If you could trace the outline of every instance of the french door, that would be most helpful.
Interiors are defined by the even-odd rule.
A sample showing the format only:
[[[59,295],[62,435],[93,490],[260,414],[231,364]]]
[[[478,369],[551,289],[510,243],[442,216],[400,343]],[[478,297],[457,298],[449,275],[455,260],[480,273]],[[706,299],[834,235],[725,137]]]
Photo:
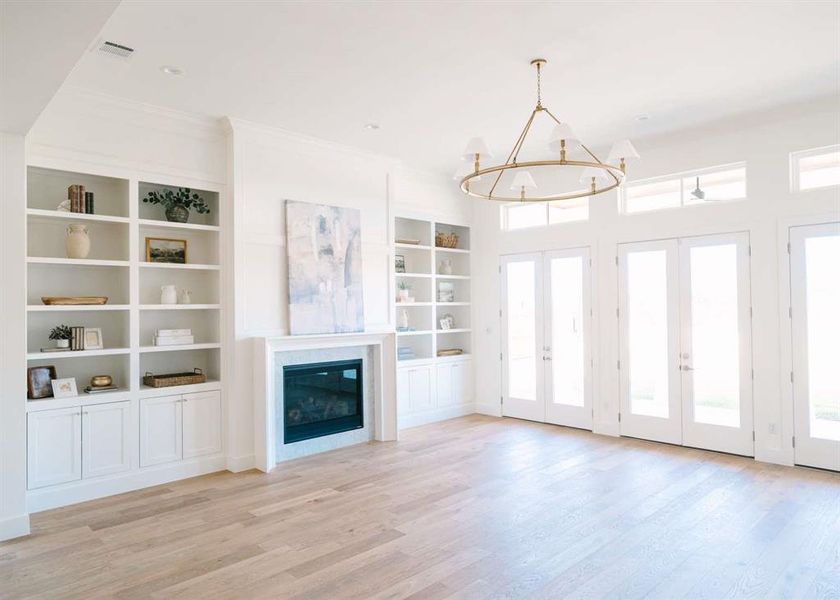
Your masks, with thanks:
[[[795,463],[840,471],[840,223],[828,223],[819,225],[791,227],[789,235],[790,249],[791,311],[792,354],[793,364],[792,378],[794,407]]]
[[[590,257],[588,247],[553,252],[507,256],[502,259],[503,414],[507,416],[588,429],[592,429],[592,394]]]
[[[749,267],[749,239],[746,233],[729,234],[624,244],[619,244],[620,430],[622,435],[751,456],[754,452],[753,426]]]

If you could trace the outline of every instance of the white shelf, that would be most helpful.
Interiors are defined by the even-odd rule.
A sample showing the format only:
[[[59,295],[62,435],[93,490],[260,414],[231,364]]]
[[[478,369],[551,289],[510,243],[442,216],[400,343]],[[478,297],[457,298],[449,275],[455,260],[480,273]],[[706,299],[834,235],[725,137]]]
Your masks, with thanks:
[[[439,334],[456,333],[462,333],[469,332],[472,330],[469,328],[452,328],[454,329],[445,330],[441,330],[441,329],[435,331]]]
[[[109,260],[87,259],[55,258],[57,257],[27,257],[26,261],[30,264],[64,265],[81,266],[116,267],[128,267],[130,263],[126,260]]]
[[[428,273],[395,273],[396,277],[411,278],[432,278],[432,275]]]
[[[139,265],[142,268],[169,269],[205,270],[213,270],[217,271],[221,269],[219,265],[199,264],[153,263],[155,262],[140,262]]]
[[[147,311],[160,311],[183,310],[217,310],[221,308],[221,304],[170,304],[172,305],[164,304],[145,304],[139,306],[140,310]]]
[[[472,303],[468,302],[435,302],[436,306],[468,306]]]
[[[401,249],[406,249],[427,250],[431,250],[432,247],[427,245],[414,244],[400,243],[395,243],[395,247]]]
[[[130,305],[124,304],[106,304],[102,305],[31,305],[27,306],[27,312],[64,312],[97,311],[124,311],[130,309]]]
[[[35,412],[43,410],[47,410],[102,404],[130,399],[131,395],[130,390],[121,387],[120,389],[111,391],[92,394],[82,392],[76,396],[57,399],[56,398],[32,399],[27,399],[26,412]]]
[[[401,360],[397,360],[397,368],[416,366],[429,364],[433,362],[433,357],[426,357],[424,358],[418,358]]]
[[[28,361],[37,360],[48,360],[66,358],[79,358],[130,354],[130,348],[104,348],[106,349],[88,350],[80,350],[72,351],[72,350],[57,352],[31,352],[26,355]]]
[[[27,211],[27,215],[35,219],[81,220],[88,221],[128,224],[130,218],[124,217],[95,214],[76,213],[53,210],[36,209],[30,208]]]
[[[190,344],[171,346],[144,346],[140,347],[140,352],[143,353],[168,352],[175,351],[188,351],[193,350],[216,349],[221,347],[221,343],[198,343],[194,344]]]
[[[469,254],[470,250],[466,249],[454,248],[449,248],[435,247],[435,251],[437,252],[460,253],[465,254]]]
[[[458,361],[472,358],[471,354],[467,353],[460,354],[448,356],[439,356],[435,358],[439,362],[454,362]]]
[[[169,228],[193,231],[197,231],[220,232],[220,226],[199,224],[181,223],[150,219],[139,219],[138,222],[141,227],[152,227]]]
[[[416,331],[397,331],[396,334],[398,337],[409,336],[422,335],[426,335],[434,332],[431,330],[418,330]]]
[[[400,302],[398,301],[394,303],[398,307],[422,306],[431,306],[434,304],[431,302]]]
[[[448,275],[438,274],[434,276],[438,279],[449,280],[469,280],[471,277],[468,275]]]

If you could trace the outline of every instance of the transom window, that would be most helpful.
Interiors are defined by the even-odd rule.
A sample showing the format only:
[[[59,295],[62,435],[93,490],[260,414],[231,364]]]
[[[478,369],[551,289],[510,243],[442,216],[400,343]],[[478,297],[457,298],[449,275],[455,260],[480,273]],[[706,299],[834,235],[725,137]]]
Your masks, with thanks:
[[[545,226],[555,224],[575,222],[589,220],[589,197],[575,199],[551,202],[523,203],[508,204],[501,207],[501,226],[503,230],[513,230]]]
[[[835,145],[791,153],[791,188],[793,192],[826,187],[840,185],[840,145]]]
[[[746,173],[745,162],[727,165],[632,182],[625,184],[620,194],[620,211],[624,213],[634,213],[737,200],[746,199]]]

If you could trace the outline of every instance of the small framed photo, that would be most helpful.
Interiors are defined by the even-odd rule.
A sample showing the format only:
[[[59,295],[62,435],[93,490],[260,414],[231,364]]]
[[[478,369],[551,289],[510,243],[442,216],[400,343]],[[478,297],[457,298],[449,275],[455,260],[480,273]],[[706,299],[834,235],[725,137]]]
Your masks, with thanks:
[[[445,314],[439,319],[440,329],[443,330],[449,330],[455,328],[455,321],[453,315],[449,314]]]
[[[55,379],[51,380],[53,395],[56,398],[74,397],[78,395],[75,378],[63,378],[61,379]]]
[[[404,255],[395,255],[395,273],[406,273],[405,259]]]
[[[103,341],[101,328],[88,328],[84,328],[83,348],[84,350],[103,349]]]
[[[187,264],[187,240],[163,238],[146,237],[146,262],[164,263],[183,264]]]
[[[56,379],[57,375],[55,366],[49,365],[47,366],[31,367],[27,369],[27,397],[30,399],[40,399],[54,396],[51,381]]]

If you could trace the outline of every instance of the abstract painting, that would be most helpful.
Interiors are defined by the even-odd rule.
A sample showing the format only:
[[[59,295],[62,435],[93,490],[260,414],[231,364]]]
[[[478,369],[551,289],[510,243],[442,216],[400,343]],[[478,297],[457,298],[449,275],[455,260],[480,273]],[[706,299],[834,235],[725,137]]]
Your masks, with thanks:
[[[360,220],[359,209],[326,206],[294,201],[286,201],[286,218],[288,257],[290,332],[292,335],[355,332],[364,330]]]

